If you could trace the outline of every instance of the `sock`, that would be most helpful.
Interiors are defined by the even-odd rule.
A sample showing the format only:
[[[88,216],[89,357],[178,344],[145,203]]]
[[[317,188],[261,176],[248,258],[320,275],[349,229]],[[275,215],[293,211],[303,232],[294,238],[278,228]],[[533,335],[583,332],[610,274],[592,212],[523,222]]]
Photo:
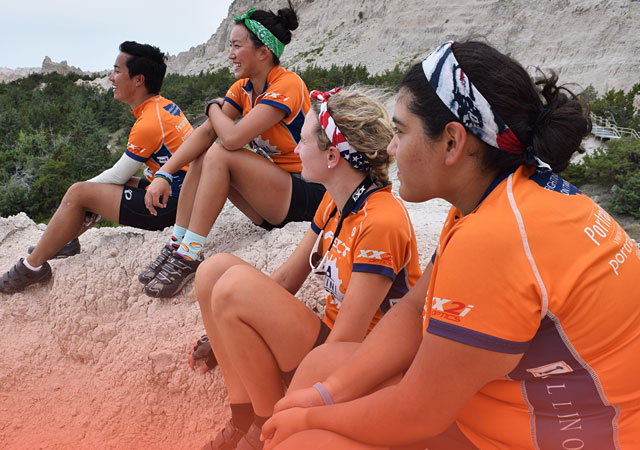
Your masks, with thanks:
[[[255,423],[257,427],[261,429],[264,424],[268,420],[269,420],[271,416],[266,417],[255,415],[254,414],[254,418],[253,423]]]
[[[243,403],[241,404],[230,404],[232,415],[232,420],[234,424],[237,428],[247,432],[254,419],[254,411],[251,403]]]
[[[187,230],[177,251],[177,253],[189,260],[194,261],[198,258],[202,251],[206,237],[199,235]]]
[[[23,261],[23,265],[27,268],[32,271],[39,271],[42,266],[43,265],[40,265],[36,267],[33,266],[28,263],[27,258],[24,258]]]
[[[169,244],[170,245],[175,249],[177,249],[180,245],[187,231],[187,229],[176,224],[174,224],[171,238]]]

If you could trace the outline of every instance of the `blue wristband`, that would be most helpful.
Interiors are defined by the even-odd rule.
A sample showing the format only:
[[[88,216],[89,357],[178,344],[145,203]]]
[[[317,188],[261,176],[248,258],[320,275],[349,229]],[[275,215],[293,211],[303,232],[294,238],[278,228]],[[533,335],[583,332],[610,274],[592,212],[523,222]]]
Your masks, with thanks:
[[[334,404],[334,403],[329,393],[325,387],[321,382],[316,382],[313,386],[320,394],[323,401],[324,401],[325,405],[330,405]]]
[[[170,185],[172,184],[173,180],[173,176],[167,172],[159,170],[155,172],[154,177],[154,178],[157,177],[162,178],[168,181]]]

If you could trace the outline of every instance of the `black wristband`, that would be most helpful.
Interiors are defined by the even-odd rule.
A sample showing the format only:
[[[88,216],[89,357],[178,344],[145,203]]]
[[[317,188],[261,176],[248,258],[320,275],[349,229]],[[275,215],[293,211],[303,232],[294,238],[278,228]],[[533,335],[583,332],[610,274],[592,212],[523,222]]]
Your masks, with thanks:
[[[208,112],[209,108],[212,104],[216,104],[217,105],[222,109],[222,105],[218,100],[214,99],[215,100],[210,100],[205,103],[204,112],[207,117],[208,117]]]

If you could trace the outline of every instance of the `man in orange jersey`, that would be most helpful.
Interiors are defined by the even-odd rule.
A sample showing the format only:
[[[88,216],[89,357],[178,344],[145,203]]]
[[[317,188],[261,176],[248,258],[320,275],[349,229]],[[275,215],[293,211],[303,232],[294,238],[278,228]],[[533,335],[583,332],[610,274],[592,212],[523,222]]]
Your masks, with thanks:
[[[109,79],[112,83],[114,98],[129,105],[137,119],[130,132],[126,150],[116,164],[90,180],[76,183],[69,188],[38,244],[30,249],[28,258],[21,258],[0,280],[0,292],[8,293],[20,291],[32,284],[45,282],[51,278],[51,267],[46,261],[53,257],[71,256],[81,251],[77,237],[97,221],[101,216],[118,223],[148,230],[160,230],[174,223],[179,195],[187,166],[170,176],[158,170],[193,131],[191,125],[178,106],[159,95],[166,70],[165,55],[155,46],[128,41],[120,44],[120,51]],[[171,185],[170,197],[167,202],[167,206],[155,215],[150,214],[144,203],[145,189],[155,177],[164,177]],[[134,176],[143,163],[145,167],[143,179]]]

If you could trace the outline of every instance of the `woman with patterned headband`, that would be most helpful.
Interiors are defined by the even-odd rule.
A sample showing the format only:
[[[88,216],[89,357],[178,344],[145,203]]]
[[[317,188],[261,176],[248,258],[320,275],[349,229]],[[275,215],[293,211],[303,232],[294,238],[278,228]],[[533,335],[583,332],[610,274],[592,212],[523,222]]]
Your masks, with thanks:
[[[386,315],[362,344],[331,343],[312,351],[301,364],[287,396],[276,405],[276,414],[262,428],[269,448],[288,449],[338,448],[501,449],[598,449],[637,448],[640,438],[640,366],[640,309],[637,283],[640,278],[640,252],[632,240],[603,209],[555,173],[564,169],[591,128],[585,109],[574,95],[558,86],[556,74],[533,81],[518,63],[482,42],[446,42],[408,72],[402,83],[393,118],[398,131],[387,150],[396,156],[403,199],[419,203],[440,196],[453,204],[440,238],[428,285],[420,283]]]
[[[326,341],[360,342],[380,318],[420,277],[416,240],[407,211],[402,203],[392,194],[387,172],[390,161],[386,148],[393,135],[390,117],[382,104],[358,90],[333,91],[328,93],[312,92],[312,98],[319,100],[306,116],[300,142],[296,149],[303,163],[303,177],[325,185],[327,191],[306,234],[288,260],[269,276],[230,254],[218,254],[206,260],[197,271],[195,289],[208,335],[228,389],[232,417],[226,427],[205,449],[239,448],[261,448],[260,427],[271,416],[274,404],[283,396],[283,384],[288,384],[298,364],[310,350]],[[323,320],[294,296],[310,273],[322,276],[327,295]]]
[[[237,82],[231,86],[224,98],[208,101],[205,105],[207,120],[156,173],[156,178],[148,188],[144,202],[153,215],[158,207],[164,207],[173,173],[191,161],[190,171],[185,180],[172,236],[159,255],[139,277],[147,295],[154,297],[169,297],[175,295],[193,276],[203,258],[202,252],[206,237],[214,224],[227,198],[255,223],[266,229],[284,226],[288,221],[310,221],[325,191],[321,184],[308,182],[300,176],[301,166],[300,159],[294,152],[305,116],[310,106],[307,87],[298,75],[279,66],[285,45],[291,41],[291,31],[299,26],[296,14],[289,3],[289,8],[280,9],[277,14],[252,8],[240,17],[234,16],[236,24],[231,32],[229,55]]]

